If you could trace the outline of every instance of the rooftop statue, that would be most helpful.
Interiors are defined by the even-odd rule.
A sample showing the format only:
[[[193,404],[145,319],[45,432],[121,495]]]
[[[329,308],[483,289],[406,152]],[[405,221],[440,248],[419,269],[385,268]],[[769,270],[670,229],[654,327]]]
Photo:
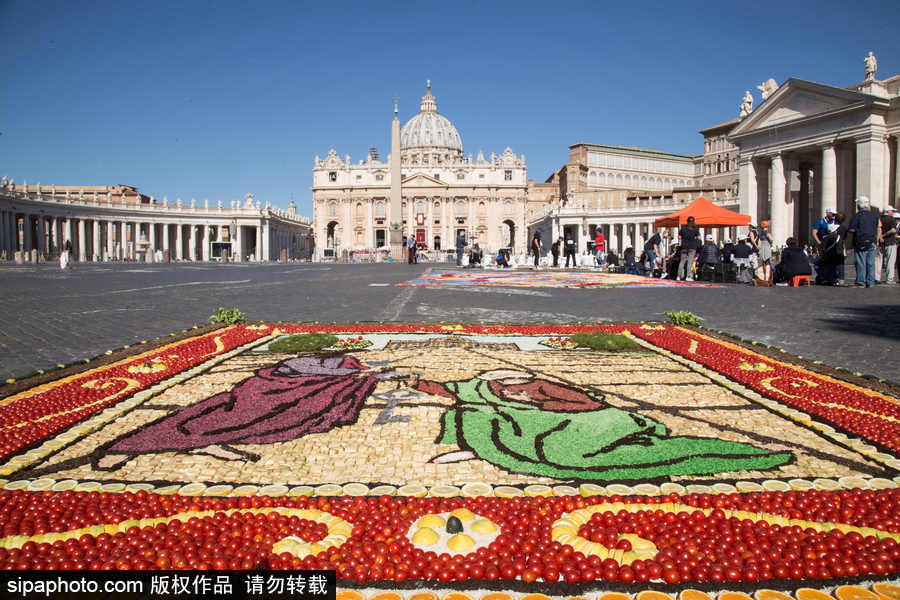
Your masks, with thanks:
[[[875,79],[875,75],[877,68],[877,61],[875,57],[871,51],[870,51],[864,59],[865,69],[865,80],[867,81]]]
[[[740,106],[740,116],[745,117],[752,112],[753,98],[749,91],[746,91]]]
[[[778,87],[778,85],[774,78],[770,78],[764,82],[760,85],[756,87],[761,91],[762,99],[764,101],[776,91]]]

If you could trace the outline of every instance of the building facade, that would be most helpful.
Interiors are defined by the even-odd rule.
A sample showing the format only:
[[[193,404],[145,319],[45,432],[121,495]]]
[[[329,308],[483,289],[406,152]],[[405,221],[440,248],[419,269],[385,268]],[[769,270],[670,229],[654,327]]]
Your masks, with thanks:
[[[29,187],[27,183],[19,187],[4,178],[0,183],[0,249],[8,259],[19,253],[19,261],[58,255],[67,242],[71,244],[73,259],[83,261],[135,260],[155,261],[160,252],[170,260],[201,261],[217,260],[248,261],[265,261],[283,259],[309,259],[312,254],[312,230],[308,218],[297,215],[293,204],[287,211],[262,205],[249,194],[243,203],[233,200],[229,206],[191,203],[157,201],[129,186],[71,186]]]
[[[740,149],[740,211],[749,214],[754,221],[769,219],[775,243],[781,246],[790,235],[807,242],[813,223],[830,207],[851,216],[855,212],[854,199],[865,195],[879,208],[898,203],[900,171],[898,160],[898,140],[900,136],[900,75],[879,81],[867,62],[866,81],[844,88],[792,78],[780,86],[734,128],[728,139]]]
[[[569,147],[569,162],[543,184],[529,186],[529,233],[540,232],[545,248],[559,237],[569,235],[576,241],[580,252],[585,252],[599,227],[603,232],[609,249],[621,254],[627,247],[641,247],[651,234],[655,219],[680,208],[701,196],[729,209],[738,208],[736,192],[731,186],[718,187],[718,182],[712,181],[707,184],[703,181],[703,156],[680,155],[654,150],[628,147],[581,143]],[[731,233],[714,230],[717,240]]]
[[[461,138],[454,125],[439,112],[429,83],[418,112],[400,128],[395,107],[395,125],[400,135],[392,135],[391,153],[384,163],[373,148],[365,159],[353,164],[348,155],[341,159],[333,148],[324,159],[315,158],[313,173],[313,224],[317,258],[344,257],[356,252],[390,247],[391,243],[391,224],[396,225],[404,239],[410,236],[431,253],[441,254],[455,249],[457,234],[464,234],[468,243],[477,242],[489,251],[508,246],[522,253],[526,247],[525,233],[527,176],[524,156],[516,156],[509,147],[500,155],[464,156]]]

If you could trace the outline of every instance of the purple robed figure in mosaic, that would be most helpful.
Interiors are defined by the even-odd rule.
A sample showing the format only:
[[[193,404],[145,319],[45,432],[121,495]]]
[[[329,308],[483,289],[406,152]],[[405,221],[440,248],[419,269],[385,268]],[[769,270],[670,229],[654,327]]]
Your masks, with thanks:
[[[230,391],[218,394],[121,437],[106,448],[105,455],[97,463],[99,468],[116,468],[135,455],[168,451],[201,453],[232,460],[255,460],[257,456],[231,448],[227,444],[264,444],[288,441],[313,433],[324,433],[336,427],[355,423],[366,398],[372,393],[379,379],[393,378],[391,373],[380,373],[363,365],[355,357],[300,357],[287,360],[273,367],[262,369]]]

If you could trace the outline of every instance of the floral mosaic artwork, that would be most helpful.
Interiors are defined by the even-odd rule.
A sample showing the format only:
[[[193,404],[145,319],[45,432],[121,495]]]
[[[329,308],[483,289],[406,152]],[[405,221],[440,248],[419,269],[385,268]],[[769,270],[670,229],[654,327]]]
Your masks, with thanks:
[[[766,588],[793,593],[804,587],[856,598],[893,597],[900,560],[900,405],[895,397],[762,354],[693,329],[647,324],[588,326],[340,325],[236,325],[177,342],[0,399],[0,476],[0,567],[17,569],[54,568],[315,568],[336,570],[344,598],[368,598],[392,589],[424,599],[431,589],[467,597],[511,598],[525,594],[595,597],[611,591],[632,595],[652,588],[673,596],[691,589],[698,600],[723,590],[751,592]],[[629,341],[608,352],[583,347],[604,334]],[[271,350],[275,341],[294,341],[301,353]]]
[[[396,285],[403,286],[486,286],[572,288],[597,288],[688,287],[723,287],[716,284],[653,278],[621,273],[608,273],[593,271],[580,271],[515,269],[517,270],[484,270],[442,271],[426,272],[421,277]]]

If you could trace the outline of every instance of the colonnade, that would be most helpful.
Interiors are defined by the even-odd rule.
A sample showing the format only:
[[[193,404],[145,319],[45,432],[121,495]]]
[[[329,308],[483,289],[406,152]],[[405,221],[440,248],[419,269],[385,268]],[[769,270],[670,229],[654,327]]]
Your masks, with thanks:
[[[210,261],[213,243],[228,243],[229,259],[241,261],[252,255],[256,261],[268,260],[268,228],[258,224],[248,236],[243,231],[248,226],[236,226],[235,240],[231,240],[229,226],[225,224],[200,224],[166,223],[99,218],[95,219],[30,213],[11,210],[0,210],[0,249],[9,259],[16,251],[23,251],[28,261],[33,249],[42,257],[58,254],[70,243],[73,260],[83,261],[144,260],[151,263],[159,260],[159,250],[172,261]],[[287,249],[288,234],[282,232],[276,243]],[[258,240],[262,240],[263,252],[257,251]]]

